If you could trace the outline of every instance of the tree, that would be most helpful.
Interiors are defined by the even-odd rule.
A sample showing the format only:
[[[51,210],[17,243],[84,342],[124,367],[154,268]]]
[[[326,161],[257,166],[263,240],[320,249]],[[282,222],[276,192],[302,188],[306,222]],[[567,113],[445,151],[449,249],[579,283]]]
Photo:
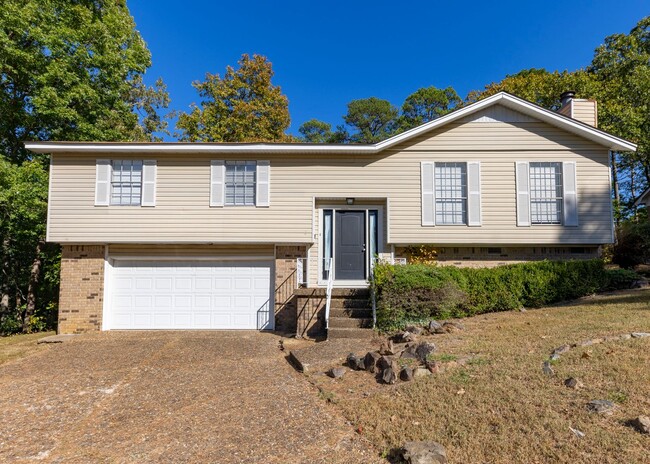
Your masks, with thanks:
[[[239,62],[238,70],[228,66],[224,77],[208,73],[204,82],[193,82],[202,100],[199,106],[193,103],[191,112],[179,114],[177,128],[182,131],[179,135],[180,140],[206,142],[280,142],[288,140],[285,133],[290,123],[287,97],[282,94],[280,87],[272,84],[273,71],[271,62],[264,56],[243,54]]]
[[[421,88],[407,97],[402,107],[402,115],[400,118],[400,129],[407,130],[433,120],[450,112],[463,102],[452,87],[448,87],[444,89],[439,89],[433,86],[429,87]]]
[[[398,114],[398,110],[389,101],[373,97],[364,99],[354,100],[348,104],[348,109],[347,113],[343,118],[346,124],[355,130],[349,137],[349,141],[355,143],[375,143],[390,137],[395,131]]]
[[[302,136],[302,141],[309,143],[327,143],[331,140],[333,133],[331,129],[331,124],[315,119],[311,119],[302,124],[299,129],[299,132]]]
[[[8,320],[15,320],[22,330],[29,330],[30,316],[56,302],[59,248],[44,243],[47,187],[47,158],[29,153],[23,146],[24,140],[74,140],[111,141],[156,140],[156,132],[164,132],[168,121],[157,112],[169,106],[169,98],[161,79],[152,88],[144,84],[143,75],[151,65],[151,56],[129,13],[125,0],[5,0],[0,11],[0,148],[2,160],[0,186],[0,331]]]

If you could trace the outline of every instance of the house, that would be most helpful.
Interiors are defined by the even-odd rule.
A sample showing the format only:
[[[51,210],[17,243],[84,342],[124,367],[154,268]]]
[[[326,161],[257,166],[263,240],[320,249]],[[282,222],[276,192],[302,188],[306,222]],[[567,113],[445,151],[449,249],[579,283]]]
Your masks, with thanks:
[[[407,257],[411,246],[429,245],[437,248],[440,262],[459,265],[489,265],[537,259],[576,259],[597,257],[601,245],[613,242],[609,151],[634,151],[637,146],[596,128],[596,104],[564,93],[564,107],[555,113],[506,93],[500,93],[377,144],[355,145],[236,143],[107,143],[29,142],[25,146],[34,152],[51,154],[50,197],[46,240],[62,244],[59,332],[65,333],[119,329],[273,329],[303,333],[317,321],[323,327],[324,289],[331,283],[335,296],[353,293],[350,289],[366,287],[374,257],[391,260]]]

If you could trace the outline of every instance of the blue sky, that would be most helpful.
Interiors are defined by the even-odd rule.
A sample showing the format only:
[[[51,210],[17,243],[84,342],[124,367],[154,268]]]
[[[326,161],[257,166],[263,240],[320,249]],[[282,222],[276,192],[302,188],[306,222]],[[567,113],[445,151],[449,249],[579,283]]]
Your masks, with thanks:
[[[206,72],[223,74],[227,65],[235,65],[242,53],[263,54],[271,60],[275,73],[274,83],[288,96],[292,123],[288,133],[296,134],[300,125],[311,118],[325,120],[334,126],[341,123],[348,101],[373,96],[389,100],[398,107],[409,94],[424,86],[454,87],[461,96],[520,70],[533,67],[551,70],[573,70],[589,65],[595,49],[608,34],[628,32],[644,16],[650,14],[648,0],[518,1],[346,1],[319,2],[171,0],[129,0],[128,5],[139,29],[153,55],[153,66],[147,71],[146,80],[151,83],[161,76],[168,86],[172,109],[187,111],[191,103],[200,101],[191,83],[204,78]]]

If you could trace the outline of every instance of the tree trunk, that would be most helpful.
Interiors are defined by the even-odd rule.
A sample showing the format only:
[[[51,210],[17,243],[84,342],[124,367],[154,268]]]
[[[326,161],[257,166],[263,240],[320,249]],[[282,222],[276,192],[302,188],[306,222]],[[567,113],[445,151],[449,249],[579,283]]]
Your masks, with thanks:
[[[8,250],[10,242],[8,236],[2,239],[2,254],[3,258],[2,267],[0,270],[0,315],[8,313],[10,310],[10,296],[9,273],[10,264],[8,256],[9,256]]]
[[[42,256],[41,258],[42,249],[45,243],[44,241],[39,241],[35,251],[35,257],[31,267],[30,276],[28,286],[26,302],[26,308],[23,317],[23,332],[26,333],[29,331],[29,323],[30,317],[34,314],[36,307],[36,291],[40,277],[42,265]]]
[[[615,152],[611,152],[612,179],[612,181],[614,192],[614,201],[615,221],[617,226],[620,220],[620,216],[619,212],[620,206],[620,195],[618,177],[618,166]]]

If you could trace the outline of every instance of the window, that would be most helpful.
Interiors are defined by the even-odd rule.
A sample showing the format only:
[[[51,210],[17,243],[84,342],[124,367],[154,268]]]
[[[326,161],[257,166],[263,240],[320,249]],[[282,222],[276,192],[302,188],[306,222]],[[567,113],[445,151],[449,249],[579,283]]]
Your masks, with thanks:
[[[257,165],[256,161],[225,161],[225,206],[255,206],[256,178],[256,169]]]
[[[467,224],[467,163],[443,162],[440,163],[436,162],[434,168],[435,202],[435,222],[442,225],[449,224]]]
[[[561,224],[563,212],[562,180],[562,163],[558,162],[531,162],[529,166],[530,188],[531,220],[532,224]]]
[[[142,189],[142,180],[143,162],[140,160],[112,160],[111,197],[110,204],[122,206],[139,206],[141,203]]]

